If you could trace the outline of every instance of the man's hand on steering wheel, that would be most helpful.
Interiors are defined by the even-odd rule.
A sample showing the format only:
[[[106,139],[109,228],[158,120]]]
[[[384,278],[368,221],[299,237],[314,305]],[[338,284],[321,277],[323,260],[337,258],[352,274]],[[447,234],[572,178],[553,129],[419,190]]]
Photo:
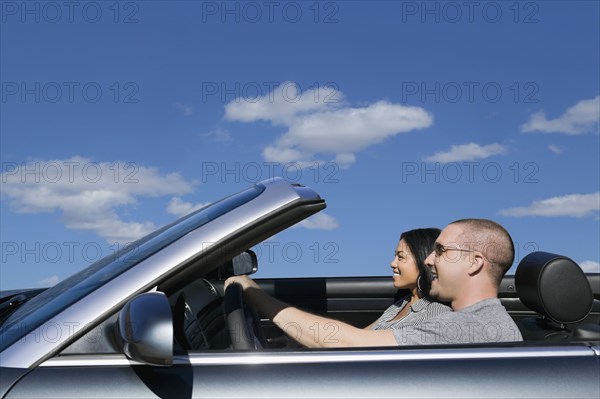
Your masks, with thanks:
[[[233,349],[246,350],[258,349],[263,348],[266,342],[262,333],[260,322],[256,313],[252,307],[252,303],[245,304],[244,291],[248,288],[261,289],[255,282],[246,276],[236,276],[226,280],[224,285],[225,291],[224,303],[225,315],[229,329]]]
[[[256,282],[255,282],[247,276],[246,275],[243,275],[239,276],[234,276],[229,278],[225,281],[224,285],[225,291],[229,285],[235,283],[237,283],[241,285],[244,290],[244,291],[249,288],[253,288],[260,289],[260,288]]]

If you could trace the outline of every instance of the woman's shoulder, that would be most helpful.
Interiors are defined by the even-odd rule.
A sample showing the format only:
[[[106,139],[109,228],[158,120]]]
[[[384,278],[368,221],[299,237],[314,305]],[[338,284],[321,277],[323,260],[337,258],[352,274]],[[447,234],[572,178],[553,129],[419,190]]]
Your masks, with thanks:
[[[437,314],[438,315],[452,312],[452,308],[440,302],[423,298],[427,303],[427,308],[428,312]]]
[[[406,304],[410,302],[411,296],[412,295],[408,294],[395,302],[391,305],[391,307],[400,308],[400,309],[404,307]]]

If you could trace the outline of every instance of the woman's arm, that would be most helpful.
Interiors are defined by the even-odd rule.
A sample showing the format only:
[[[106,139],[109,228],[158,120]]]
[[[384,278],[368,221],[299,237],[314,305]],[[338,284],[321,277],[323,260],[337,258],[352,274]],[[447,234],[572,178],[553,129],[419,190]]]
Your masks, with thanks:
[[[239,283],[244,289],[245,296],[254,307],[270,319],[289,336],[305,346],[311,348],[355,347],[378,346],[396,346],[397,342],[391,330],[369,330],[357,328],[346,323],[311,314],[277,300],[266,293],[252,280],[246,276],[237,276],[229,279],[225,282],[225,286],[234,283]]]

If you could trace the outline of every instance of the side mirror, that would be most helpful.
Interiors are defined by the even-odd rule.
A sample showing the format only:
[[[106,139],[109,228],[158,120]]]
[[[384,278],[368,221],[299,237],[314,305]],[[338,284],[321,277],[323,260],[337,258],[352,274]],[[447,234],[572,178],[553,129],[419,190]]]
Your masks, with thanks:
[[[171,366],[173,361],[173,321],[172,312],[165,294],[161,292],[152,292],[139,295],[128,302],[119,313],[117,324],[118,334],[123,351],[128,358],[143,363],[156,366]]]
[[[258,262],[256,254],[252,250],[248,250],[236,256],[232,259],[219,267],[219,279],[224,280],[232,276],[255,274],[258,269]]]

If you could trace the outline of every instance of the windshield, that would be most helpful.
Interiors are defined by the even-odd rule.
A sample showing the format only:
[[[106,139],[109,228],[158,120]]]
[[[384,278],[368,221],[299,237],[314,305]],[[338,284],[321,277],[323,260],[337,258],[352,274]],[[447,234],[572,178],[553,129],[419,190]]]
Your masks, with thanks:
[[[120,253],[112,254],[102,259],[83,270],[33,298],[16,309],[13,314],[9,316],[0,329],[0,350],[2,350],[61,311],[158,251],[169,245],[190,232],[255,198],[266,188],[262,185],[257,185],[198,210],[140,239],[123,249]]]

